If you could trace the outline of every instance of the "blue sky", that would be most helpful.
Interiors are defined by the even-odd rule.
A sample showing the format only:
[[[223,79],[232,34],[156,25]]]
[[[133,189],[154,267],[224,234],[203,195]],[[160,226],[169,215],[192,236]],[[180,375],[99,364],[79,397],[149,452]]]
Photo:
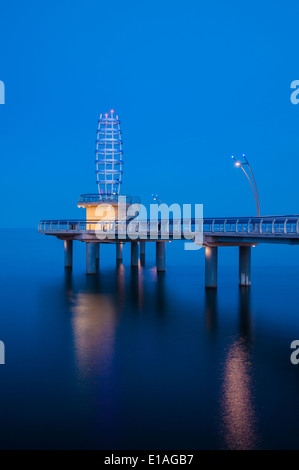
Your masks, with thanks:
[[[124,193],[140,196],[145,203],[151,202],[151,193],[156,192],[165,203],[203,203],[205,216],[255,214],[255,204],[250,188],[242,172],[232,166],[230,154],[239,155],[245,152],[254,170],[260,194],[262,214],[299,213],[298,171],[299,167],[299,105],[290,104],[291,82],[299,78],[298,48],[299,40],[298,16],[299,4],[295,1],[221,1],[205,2],[196,0],[172,1],[59,1],[48,2],[28,1],[2,2],[0,37],[0,78],[6,85],[6,104],[0,106],[1,206],[1,226],[35,227],[41,218],[83,217],[83,212],[75,206],[80,193],[96,192],[94,156],[97,121],[99,114],[113,108],[118,113],[122,122],[124,145]]]

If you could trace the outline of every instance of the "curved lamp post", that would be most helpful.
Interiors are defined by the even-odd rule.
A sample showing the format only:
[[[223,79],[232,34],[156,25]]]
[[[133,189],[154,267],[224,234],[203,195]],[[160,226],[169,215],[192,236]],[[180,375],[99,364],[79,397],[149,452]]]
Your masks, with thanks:
[[[235,162],[234,164],[236,167],[240,167],[246,176],[249,182],[254,195],[256,206],[257,212],[257,216],[260,217],[260,205],[258,192],[256,182],[250,165],[247,159],[243,153],[244,162],[239,161],[241,160],[236,160],[233,155],[232,158]],[[244,168],[245,165],[247,165],[251,175],[252,181],[251,180],[248,174]]]

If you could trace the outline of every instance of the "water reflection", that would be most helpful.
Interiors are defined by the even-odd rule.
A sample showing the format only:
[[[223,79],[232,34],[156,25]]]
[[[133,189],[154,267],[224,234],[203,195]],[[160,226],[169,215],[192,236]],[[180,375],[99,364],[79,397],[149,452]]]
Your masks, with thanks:
[[[239,328],[241,337],[245,339],[250,340],[252,319],[251,318],[251,287],[240,287],[239,290]]]
[[[230,449],[237,449],[242,450],[255,449],[257,445],[256,415],[254,405],[254,401],[252,381],[252,369],[250,353],[243,339],[239,339],[232,344],[227,355],[224,370],[224,378],[222,402],[222,410],[224,429],[224,437],[226,446]]]
[[[85,286],[81,286],[81,292],[74,292],[71,274],[66,272],[65,283],[65,292],[71,306],[75,353],[79,371],[81,378],[94,375],[108,378],[113,372],[113,367],[115,351],[115,333],[118,320],[123,312],[145,313],[153,311],[166,321],[169,304],[166,294],[166,278],[165,273],[157,273],[156,269],[151,270],[146,273],[142,267],[126,270],[120,262],[116,271],[105,277],[98,276],[86,276],[85,281]],[[220,394],[221,398],[220,414],[221,420],[221,431],[225,447],[231,449],[253,449],[258,447],[256,414],[254,404],[253,378],[251,348],[251,322],[250,289],[240,288],[238,309],[239,323],[238,333],[233,340],[228,348],[223,366],[223,381]],[[215,336],[218,327],[217,310],[217,291],[207,290],[205,294],[205,317],[207,334]],[[148,276],[152,277],[150,283]]]
[[[144,306],[144,272],[142,268],[140,268],[138,272],[138,294],[139,292],[138,299],[138,306],[140,310],[142,310]]]
[[[117,260],[116,282],[116,298],[118,303],[121,308],[124,308],[125,302],[125,269],[123,264],[121,260]]]
[[[72,323],[74,338],[76,359],[81,374],[87,375],[101,369],[101,374],[108,373],[111,367],[113,359],[115,338],[115,330],[117,321],[116,316],[116,308],[110,295],[98,292],[98,280],[96,276],[87,276],[86,292],[80,292],[74,297],[74,301],[71,307],[72,315]]]
[[[72,269],[70,268],[65,268],[65,272],[64,283],[66,299],[70,302],[72,299],[73,290],[72,279]]]
[[[223,423],[223,433],[226,447],[230,449],[237,449],[242,450],[254,449],[258,447],[257,426],[257,419],[255,407],[255,401],[253,381],[253,373],[252,358],[250,342],[251,319],[250,312],[250,289],[246,288],[240,288],[239,293],[239,336],[233,341],[228,350],[224,366],[224,377],[221,400],[221,411]]]
[[[136,267],[132,267],[131,270],[131,274],[130,293],[130,299],[131,303],[135,308],[138,307],[139,287],[139,269]]]
[[[114,261],[105,265],[103,255],[100,273],[86,279],[84,259],[78,258],[73,274],[64,271],[61,261],[61,244],[50,240],[45,250],[45,239],[39,235],[27,237],[32,249],[16,253],[22,260],[10,258],[17,239],[7,234],[2,242],[1,337],[9,347],[10,360],[1,384],[0,397],[3,404],[2,417],[1,447],[32,447],[32,443],[41,448],[167,448],[170,444],[174,449],[191,448],[299,448],[296,436],[297,417],[299,413],[298,394],[298,370],[290,365],[288,347],[297,325],[296,308],[298,301],[296,282],[298,271],[280,267],[282,276],[274,276],[271,268],[256,270],[251,302],[249,289],[239,289],[233,281],[236,276],[235,270],[221,272],[231,278],[231,282],[204,297],[204,279],[197,266],[169,266],[165,275],[157,276],[156,268],[146,267],[138,275],[136,296],[142,293],[143,301],[131,304],[131,269],[129,264],[116,273]],[[21,401],[12,390],[23,390]],[[59,429],[51,432],[56,421],[60,423]],[[284,312],[286,295],[288,299],[288,312]],[[260,320],[253,322],[255,308]],[[275,393],[269,398],[269,391],[273,388]],[[278,420],[277,409],[283,409]],[[55,397],[55,406],[49,406]]]
[[[213,289],[206,289],[205,294],[205,302],[206,328],[209,334],[210,333],[215,333],[217,329],[217,291]]]

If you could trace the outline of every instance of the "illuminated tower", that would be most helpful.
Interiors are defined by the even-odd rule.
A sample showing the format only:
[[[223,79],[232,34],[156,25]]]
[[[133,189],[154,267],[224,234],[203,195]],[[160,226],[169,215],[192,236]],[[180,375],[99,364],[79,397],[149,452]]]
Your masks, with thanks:
[[[122,181],[123,154],[119,116],[114,117],[114,112],[112,109],[109,113],[104,114],[104,118],[101,113],[98,124],[95,155],[96,153],[96,181],[98,188],[98,193],[94,194],[82,194],[79,199],[78,206],[86,209],[86,220],[92,221],[97,220],[113,220],[127,217],[118,211],[118,206]],[[139,204],[141,200],[137,197],[132,197],[127,195],[122,197],[127,207],[132,204]],[[95,228],[95,224],[92,223],[87,225],[87,229],[91,230]]]
[[[98,186],[99,193],[105,198],[109,199],[114,195],[118,195],[120,192],[120,186],[122,182],[122,174],[123,156],[120,123],[118,116],[114,117],[114,112],[112,109],[111,112],[104,115],[104,117],[100,116],[98,123],[96,146],[96,172],[97,178],[96,182]]]

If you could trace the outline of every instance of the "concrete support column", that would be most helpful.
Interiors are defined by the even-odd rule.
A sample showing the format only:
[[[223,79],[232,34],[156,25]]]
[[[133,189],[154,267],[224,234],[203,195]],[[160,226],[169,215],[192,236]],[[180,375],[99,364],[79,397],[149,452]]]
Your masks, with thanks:
[[[249,246],[240,246],[239,249],[239,285],[242,286],[250,286],[251,284],[251,247]]]
[[[91,242],[86,242],[86,273],[89,274],[95,274],[97,271],[96,258],[97,246],[95,246],[99,243]]]
[[[206,246],[205,249],[205,287],[208,288],[217,288],[217,275],[218,253],[218,247],[212,247]]]
[[[156,262],[157,270],[158,272],[162,272],[165,271],[165,242],[163,241],[159,242],[156,242]]]
[[[138,242],[134,241],[132,241],[131,244],[131,267],[137,267],[138,265]]]
[[[96,268],[97,272],[99,271],[100,255],[100,243],[95,243],[96,246],[95,251],[96,255],[95,253],[96,259]]]
[[[123,257],[123,243],[121,242],[117,242],[116,245],[116,260],[118,261],[122,261]]]
[[[143,267],[145,264],[145,241],[140,241],[140,262]]]
[[[64,240],[64,262],[65,268],[72,268],[73,249],[73,240]]]

